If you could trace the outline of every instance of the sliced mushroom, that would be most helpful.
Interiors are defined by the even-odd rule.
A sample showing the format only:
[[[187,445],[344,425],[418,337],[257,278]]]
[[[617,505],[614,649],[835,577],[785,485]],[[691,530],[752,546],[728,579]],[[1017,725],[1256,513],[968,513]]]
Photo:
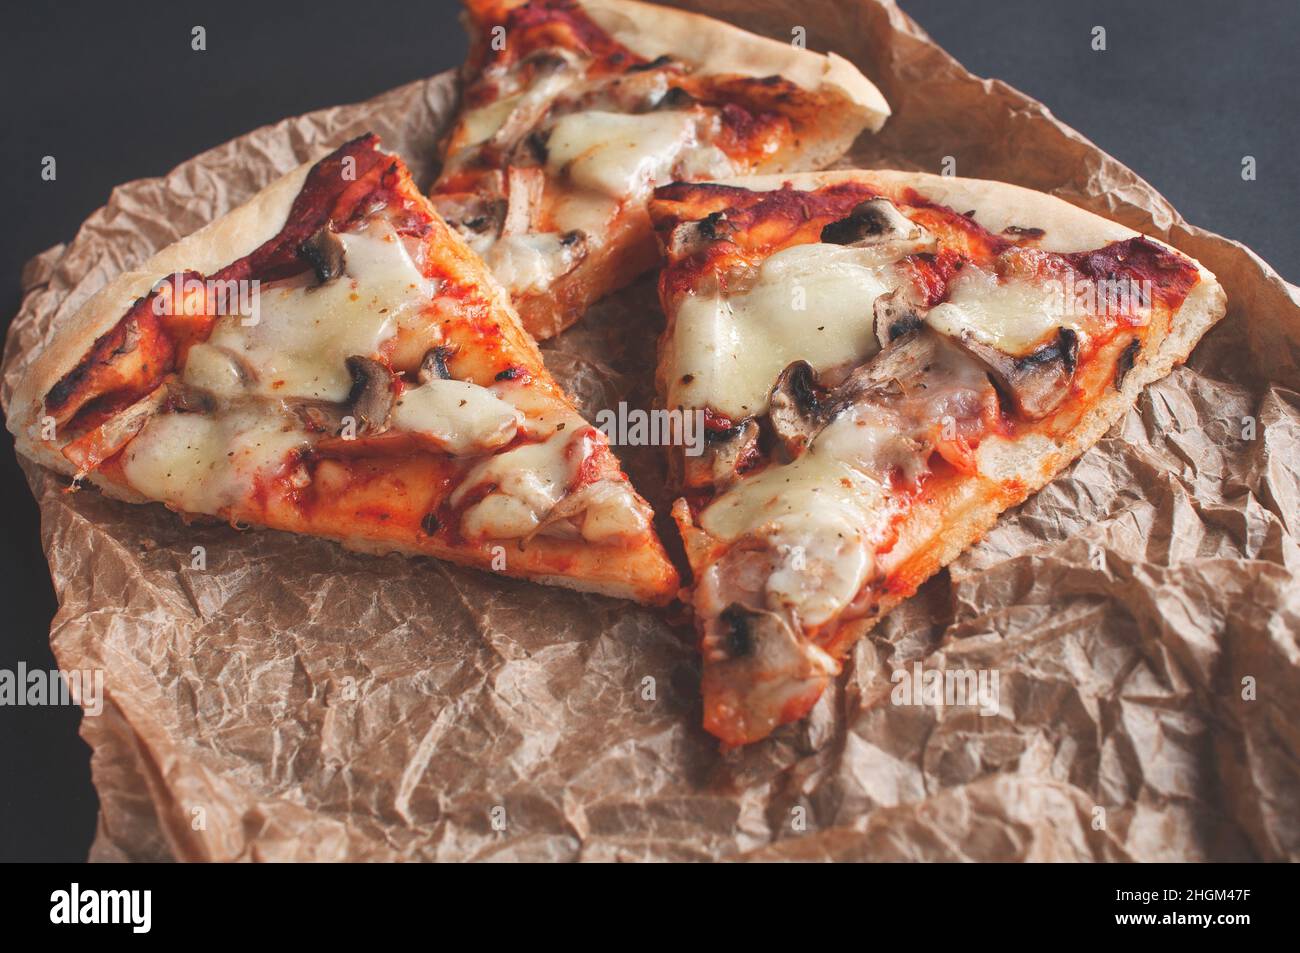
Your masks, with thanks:
[[[686,90],[677,86],[670,86],[652,107],[656,110],[667,109],[688,109],[698,101]]]
[[[938,361],[942,336],[920,323],[915,329],[899,335],[892,344],[855,369],[833,389],[820,386],[814,369],[804,361],[793,362],[779,376],[769,398],[769,422],[790,459],[799,456],[831,421],[852,406],[867,401],[882,402],[903,396],[924,386],[923,376]]]
[[[888,199],[878,197],[860,203],[844,218],[823,226],[820,239],[824,243],[860,247],[881,246],[898,244],[907,247],[905,253],[912,254],[935,247],[935,240],[929,232],[909,219]]]
[[[341,426],[343,414],[341,409],[338,405],[324,401],[308,400],[284,401],[290,411],[298,417],[309,432],[330,435],[337,434]]]
[[[1017,412],[1029,420],[1042,419],[1058,408],[1068,395],[1077,362],[1078,341],[1076,332],[1068,328],[1060,327],[1055,341],[1023,357],[1015,357],[968,337],[957,342],[986,367],[1001,392],[1012,401]]]
[[[316,274],[319,283],[323,284],[343,274],[345,262],[345,248],[341,239],[328,222],[298,247],[299,254],[310,263]]]
[[[394,400],[393,386],[394,380],[392,371],[385,365],[368,357],[352,356],[345,361],[352,378],[353,385],[349,398],[352,414],[358,422],[358,436],[371,436],[386,432]]]
[[[677,458],[682,466],[681,483],[685,489],[701,489],[711,487],[721,490],[734,484],[753,464],[761,459],[759,452],[760,426],[754,418],[747,418],[725,430],[705,429],[703,446],[698,454],[686,453]]]
[[[671,67],[680,68],[676,61],[669,54],[661,54],[653,60],[643,63],[634,65],[628,68],[627,73],[631,74]]]
[[[908,294],[900,288],[881,295],[874,301],[873,308],[874,320],[873,329],[880,347],[884,348],[907,334],[920,328],[924,322],[924,310],[912,302]]]
[[[1135,337],[1126,346],[1117,359],[1115,374],[1115,390],[1121,390],[1125,379],[1134,366],[1141,349],[1141,341]]]
[[[431,195],[430,200],[441,217],[458,230],[476,252],[483,254],[500,233],[507,209],[505,176],[499,169],[478,178],[475,192],[443,193]]]
[[[667,242],[667,250],[670,257],[675,260],[700,252],[716,241],[729,239],[734,231],[734,226],[726,220],[724,212],[714,212],[702,219],[695,221],[684,222],[674,227],[670,233]]]
[[[532,66],[532,77],[527,91],[521,95],[517,104],[491,138],[484,145],[483,150],[486,155],[506,158],[512,166],[519,160],[527,159],[533,151],[526,141],[544,117],[555,99],[569,82],[570,77],[578,75],[577,55],[558,47],[537,50],[520,62]]]
[[[757,452],[760,430],[758,422],[749,417],[727,431],[705,432],[708,452],[709,479],[713,486],[720,491],[732,486],[743,474],[747,465],[751,464]]]
[[[428,350],[422,360],[417,375],[418,382],[422,384],[434,379],[451,380],[452,376],[449,371],[447,362],[453,353],[453,348],[445,345],[439,345]]]
[[[816,373],[806,361],[796,361],[787,366],[780,374],[771,392],[769,403],[769,420],[787,455],[793,459],[803,452],[826,422],[825,407],[818,393]]]
[[[541,168],[535,167],[522,168],[512,166],[506,172],[506,209],[500,232],[502,237],[516,234],[523,235],[536,230],[535,223],[543,198],[545,174]]]

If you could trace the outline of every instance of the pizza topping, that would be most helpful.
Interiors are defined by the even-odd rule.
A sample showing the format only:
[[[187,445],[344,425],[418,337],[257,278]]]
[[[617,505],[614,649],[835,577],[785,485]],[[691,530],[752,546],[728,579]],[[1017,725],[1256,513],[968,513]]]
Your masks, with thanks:
[[[505,175],[506,199],[506,208],[501,227],[501,236],[526,235],[538,229],[538,219],[543,196],[544,174],[541,169],[510,167]]]
[[[354,383],[344,359],[351,355],[373,356],[396,333],[399,320],[408,312],[423,309],[436,294],[437,283],[421,275],[404,243],[385,221],[376,219],[363,231],[338,235],[345,250],[345,273],[340,278],[315,287],[296,277],[260,288],[258,313],[255,318],[235,314],[219,317],[206,344],[193,347],[182,376],[188,384],[204,385],[223,396],[254,395],[266,397],[318,399],[341,403],[348,402]],[[191,377],[189,365],[197,351],[205,372],[216,357],[204,348],[224,349],[245,365],[258,369],[257,377],[244,383],[228,375],[223,384],[204,372]]]
[[[461,507],[485,488],[487,492],[465,509],[460,530],[470,540],[525,538],[539,531],[549,535],[580,535],[591,543],[643,536],[649,521],[627,483],[614,483],[611,492],[584,496],[585,509],[571,513],[562,510],[563,521],[546,519],[575,484],[599,444],[593,429],[578,418],[581,428],[558,430],[540,442],[522,444],[476,463],[450,497],[451,507]],[[575,528],[575,517],[580,517],[582,525]]]
[[[258,375],[245,359],[226,347],[201,341],[190,348],[184,367],[184,379],[187,386],[212,394],[238,394],[250,388]]]
[[[759,447],[760,427],[756,420],[749,418],[725,430],[705,430],[705,453],[699,457],[687,458],[686,471],[686,483],[690,486],[710,485],[719,491],[729,488],[746,472],[761,460]]]
[[[533,534],[579,537],[591,542],[608,542],[618,540],[635,540],[644,534],[648,526],[648,511],[626,484],[616,480],[600,480],[572,492],[553,506],[538,524]]]
[[[818,626],[838,616],[877,572],[876,556],[892,517],[909,497],[895,488],[918,486],[931,469],[930,454],[937,449],[952,465],[973,466],[969,440],[977,441],[990,415],[997,413],[997,399],[983,367],[957,345],[924,326],[900,338],[828,390],[819,386],[809,364],[794,363],[783,375],[772,401],[771,424],[794,462],[772,465],[726,490],[700,513],[699,525],[715,538],[768,553],[769,569],[766,586],[759,590],[765,609],[790,613],[800,626]],[[703,620],[738,598],[734,591],[722,590],[695,605]],[[726,578],[725,565],[714,583],[716,589]]]
[[[393,409],[395,380],[393,373],[386,365],[367,357],[355,355],[347,358],[345,364],[353,379],[353,387],[349,397],[349,402],[358,426],[355,436],[369,436],[381,434],[388,429],[390,415]]]
[[[636,199],[646,196],[655,181],[662,178],[670,171],[682,152],[698,141],[701,116],[691,111],[668,110],[643,114],[627,114],[597,111],[574,113],[560,117],[552,128],[547,141],[547,168],[555,175],[565,175],[578,187],[590,189],[620,200]]]
[[[700,643],[706,663],[703,688],[705,699],[704,728],[727,741],[741,743],[750,738],[764,736],[784,720],[800,717],[810,709],[840,667],[834,658],[814,644],[802,638],[780,614],[737,604],[729,607],[709,623]]]
[[[801,453],[825,423],[824,407],[815,391],[817,375],[806,361],[797,361],[788,366],[778,378],[769,399],[768,418],[788,457],[792,459]]]
[[[767,555],[769,573],[756,598],[770,611],[790,611],[803,625],[824,622],[848,603],[862,586],[873,566],[869,533],[888,502],[884,485],[860,470],[817,450],[813,449],[788,465],[774,466],[744,480],[717,498],[701,515],[700,525],[712,536],[732,543],[748,537],[747,548],[761,548]],[[696,610],[706,619],[739,597],[728,587],[727,565],[720,565],[713,584],[704,586],[704,601],[697,601]]]
[[[417,374],[418,382],[423,383],[437,379],[448,380],[453,379],[447,363],[454,352],[452,348],[444,345],[429,348],[422,359]]]
[[[299,246],[300,253],[312,266],[320,283],[324,283],[338,277],[344,270],[345,247],[342,241],[328,222],[323,226],[310,238]]]
[[[536,64],[533,84],[513,101],[513,106],[487,141],[486,148],[489,155],[506,157],[507,161],[518,157],[519,148],[546,114],[556,96],[566,87],[578,78],[580,68],[576,57],[570,52],[556,48],[535,53],[528,60]]]
[[[1132,369],[1141,350],[1141,341],[1135,338],[1127,344],[1117,360],[1115,375],[1115,386],[1116,390],[1122,389],[1124,380]]]
[[[734,231],[732,226],[723,213],[717,211],[698,220],[680,223],[673,228],[665,242],[667,253],[672,260],[677,260],[703,251],[716,241],[724,240]]]
[[[82,435],[62,449],[63,456],[78,468],[80,475],[94,470],[105,460],[111,458],[136,436],[148,422],[166,403],[170,396],[170,386],[165,382],[150,394],[112,416],[99,426]]]
[[[861,247],[900,244],[908,248],[901,254],[911,254],[935,249],[935,239],[926,229],[907,218],[894,203],[884,197],[876,197],[860,203],[844,218],[828,224],[822,228],[820,239],[824,243]]]
[[[520,412],[485,388],[470,382],[432,378],[413,388],[405,389],[394,404],[391,422],[394,430],[414,433],[426,438],[446,452],[456,455],[483,453],[506,445],[514,438],[522,421]]]
[[[920,328],[924,321],[925,310],[912,300],[914,296],[907,293],[910,288],[899,288],[878,297],[873,304],[873,329],[881,348],[885,347],[907,334]]]
[[[1068,396],[1077,361],[1079,335],[1070,328],[1060,327],[1056,340],[1023,357],[1013,357],[971,338],[962,341],[962,346],[986,366],[1000,388],[1013,402],[1018,413],[1027,420],[1040,420],[1056,410]]]
[[[555,279],[573,270],[586,257],[587,241],[584,232],[576,230],[562,234],[552,232],[506,236],[494,243],[486,259],[494,274],[501,283],[514,292],[546,287]]]
[[[895,260],[882,261],[876,249],[813,243],[788,247],[766,259],[756,270],[728,278],[729,287],[748,284],[741,292],[687,295],[676,306],[674,331],[666,355],[670,406],[709,407],[737,419],[766,412],[769,393],[779,374],[795,360],[805,360],[818,372],[855,366],[879,350],[873,326],[872,302],[908,280]]]
[[[1060,286],[1032,277],[1001,277],[991,270],[971,265],[966,267],[949,283],[947,300],[935,306],[926,317],[930,325],[954,338],[967,338],[1012,355],[1025,356],[1064,326],[1077,332],[1085,330],[1083,313],[1071,313],[1065,294],[1061,293]]]
[[[256,494],[259,482],[269,480],[288,466],[292,452],[307,448],[310,439],[294,416],[269,413],[259,408],[236,408],[220,415],[166,413],[153,416],[143,430],[128,444],[122,455],[122,471],[129,485],[143,495],[184,512],[213,515],[243,503]]]

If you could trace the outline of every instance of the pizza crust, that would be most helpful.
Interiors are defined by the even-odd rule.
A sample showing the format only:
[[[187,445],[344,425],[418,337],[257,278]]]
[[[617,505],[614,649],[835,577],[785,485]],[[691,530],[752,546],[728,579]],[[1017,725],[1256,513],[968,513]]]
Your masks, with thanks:
[[[138,299],[147,295],[159,281],[179,271],[194,270],[208,275],[245,256],[279,233],[313,163],[305,163],[267,186],[242,205],[190,235],[161,250],[137,268],[120,274],[71,316],[59,319],[59,331],[21,378],[13,394],[7,424],[21,453],[48,468],[74,476],[77,467],[38,439],[46,393],[84,358],[99,337],[113,329]],[[120,500],[145,502],[135,494],[109,491],[105,481],[92,478],[92,482]]]
[[[760,77],[777,75],[827,100],[827,105],[841,110],[818,131],[826,139],[805,155],[811,168],[822,167],[844,153],[863,128],[879,132],[891,111],[881,92],[852,63],[833,53],[822,54],[778,40],[760,36],[705,15],[632,0],[580,0],[584,10],[611,37],[640,56],[651,59],[665,53],[698,65],[700,73]]]

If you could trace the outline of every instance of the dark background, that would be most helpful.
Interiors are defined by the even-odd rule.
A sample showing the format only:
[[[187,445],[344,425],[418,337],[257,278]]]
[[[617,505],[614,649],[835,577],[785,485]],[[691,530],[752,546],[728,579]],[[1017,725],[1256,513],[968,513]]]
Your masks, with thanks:
[[[0,152],[6,226],[0,230],[0,310],[5,326],[19,305],[19,272],[26,259],[68,238],[118,183],[164,173],[198,152],[288,115],[366,98],[397,85],[458,65],[466,48],[453,0],[248,2],[6,4],[0,67],[5,112]],[[903,8],[973,72],[1002,79],[1047,103],[1058,116],[1152,182],[1192,222],[1247,243],[1291,281],[1300,280],[1300,232],[1294,219],[1300,195],[1300,70],[1296,66],[1300,5],[1292,0],[900,0]],[[94,833],[96,803],[76,708],[0,708],[0,860],[83,860]],[[0,669],[53,668],[47,629],[56,606],[40,544],[37,512],[5,431],[0,449]],[[1094,54],[1089,45],[1093,25],[1106,26],[1108,51]],[[192,52],[189,33],[196,24],[207,30],[207,52]],[[1240,165],[1245,154],[1257,159],[1257,181],[1242,182]],[[56,156],[58,180],[41,181],[41,159]]]

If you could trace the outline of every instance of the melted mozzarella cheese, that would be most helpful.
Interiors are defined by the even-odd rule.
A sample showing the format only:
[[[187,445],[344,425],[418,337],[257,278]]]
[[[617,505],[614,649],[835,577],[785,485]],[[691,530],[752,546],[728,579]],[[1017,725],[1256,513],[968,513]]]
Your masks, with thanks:
[[[593,544],[640,537],[648,530],[648,517],[628,484],[607,479],[582,488],[569,500],[565,499],[579,470],[594,448],[589,434],[567,427],[536,443],[522,445],[485,459],[469,471],[448,502],[457,507],[471,491],[486,484],[493,488],[482,500],[465,509],[460,530],[469,539],[518,539],[539,531],[546,535],[571,536],[577,534]],[[570,509],[560,521],[546,522],[553,509],[558,515],[566,505]]]
[[[906,480],[915,480],[925,465],[909,432],[916,429],[916,422],[908,422],[895,415],[885,415],[876,407],[853,406],[839,415],[816,438],[815,445],[817,456],[842,462],[884,483],[892,470],[901,471]],[[932,418],[939,421],[941,414]]]
[[[246,375],[241,368],[240,359],[226,349],[210,343],[197,343],[190,348],[184,370],[184,380],[189,385],[215,394],[232,395],[241,392],[246,384]]]
[[[710,534],[730,542],[747,536],[764,539],[775,561],[766,585],[767,608],[793,611],[804,625],[818,625],[835,616],[854,598],[874,568],[870,535],[879,527],[888,505],[884,484],[844,461],[815,447],[788,465],[771,467],[720,496],[701,514],[701,526]]]
[[[509,291],[516,292],[546,288],[557,278],[571,270],[576,260],[573,246],[564,242],[561,234],[550,232],[505,236],[494,242],[485,259],[496,277]]]
[[[705,181],[729,178],[736,174],[736,168],[724,151],[713,145],[701,145],[683,152],[673,172],[673,178],[688,181]]]
[[[468,110],[462,115],[461,126],[464,141],[462,145],[466,147],[479,144],[492,137],[501,128],[522,99],[522,93],[495,101],[480,107]]]
[[[392,335],[401,316],[426,306],[435,295],[438,285],[421,274],[400,239],[387,225],[376,223],[364,232],[339,235],[344,247],[344,274],[316,287],[299,281],[260,290],[255,324],[239,314],[219,318],[207,343],[192,347],[184,373],[185,382],[228,396],[243,393],[282,398],[290,397],[344,402],[353,386],[345,361],[351,355],[373,356]],[[225,350],[239,358],[255,375],[246,385],[229,374],[214,371],[223,358],[212,350]]]
[[[766,412],[769,393],[781,371],[795,360],[806,360],[817,371],[864,361],[879,349],[873,329],[873,303],[878,296],[899,287],[906,278],[893,262],[881,262],[879,250],[815,243],[786,248],[767,259],[759,269],[751,289],[729,296],[697,296],[684,299],[678,307],[668,363],[670,406],[710,407],[735,419]]]
[[[425,435],[449,453],[460,455],[484,451],[502,446],[515,437],[523,416],[513,407],[484,387],[466,381],[433,379],[417,387],[405,390],[395,403],[391,419],[392,429]]]
[[[882,415],[877,407],[842,413],[819,434],[810,449],[790,464],[773,466],[725,492],[701,513],[700,524],[709,534],[731,543],[745,537],[764,540],[774,563],[764,591],[768,609],[792,611],[804,625],[817,626],[837,616],[855,597],[876,569],[873,554],[891,513],[891,499],[887,489],[889,473],[896,468],[914,477],[925,468],[920,449],[900,429],[899,422]]]
[[[1012,355],[1024,355],[1060,326],[1079,328],[1077,321],[1068,311],[1064,292],[1052,283],[1017,279],[1000,280],[996,275],[969,265],[950,283],[948,300],[930,310],[926,321],[942,333],[959,338],[965,335]]]
[[[584,190],[575,192],[563,192],[556,196],[551,212],[555,228],[561,232],[580,231],[590,238],[599,239],[619,209],[619,199],[597,193]]]
[[[667,110],[634,115],[594,110],[568,114],[557,120],[547,142],[548,168],[554,175],[566,171],[573,184],[619,199],[638,198],[647,193],[654,182],[669,173],[682,152],[694,143],[698,116],[692,112]]]
[[[287,464],[292,451],[309,446],[309,437],[295,419],[264,410],[237,410],[216,417],[200,414],[171,413],[155,416],[129,444],[123,456],[123,472],[129,485],[142,494],[186,512],[214,515],[249,498],[259,479],[267,479]]]
[[[451,496],[449,502],[453,507],[458,506],[470,490],[490,483],[494,488],[484,499],[469,507],[462,518],[461,532],[470,539],[515,538],[526,536],[538,527],[542,519],[564,495],[585,454],[570,451],[572,434],[562,431],[541,442],[522,445],[487,458],[472,468]]]
[[[631,540],[641,537],[648,529],[647,513],[627,484],[607,480],[591,485],[581,520],[581,535],[587,541],[597,543],[618,539]]]

